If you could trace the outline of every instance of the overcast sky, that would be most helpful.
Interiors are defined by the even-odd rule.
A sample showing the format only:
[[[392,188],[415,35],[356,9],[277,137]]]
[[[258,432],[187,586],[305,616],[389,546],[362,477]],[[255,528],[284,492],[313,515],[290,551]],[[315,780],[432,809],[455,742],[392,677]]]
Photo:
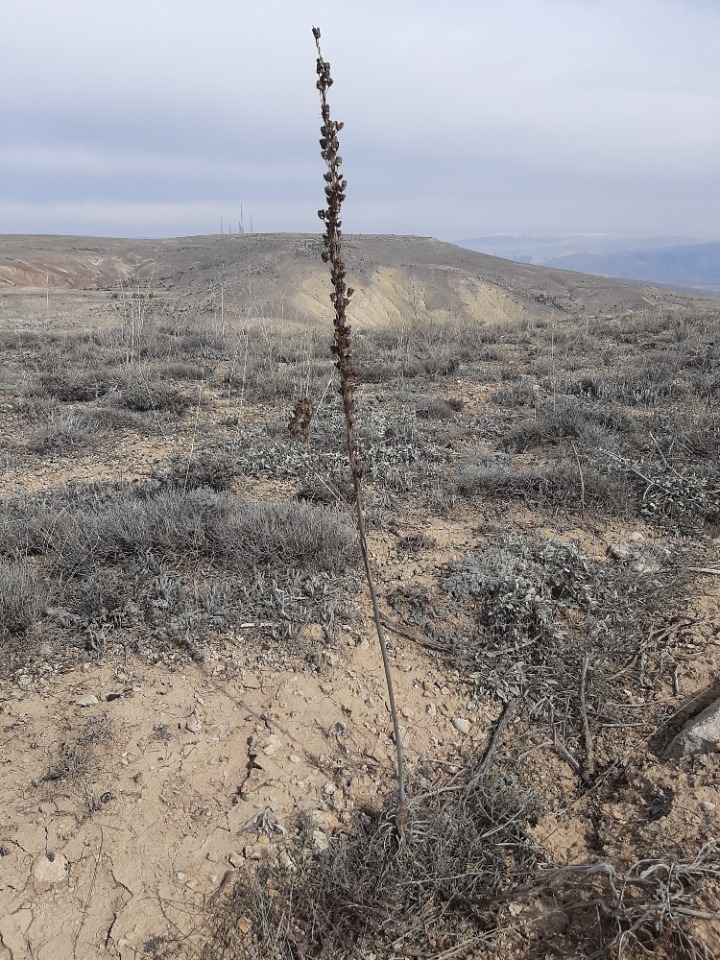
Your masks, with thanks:
[[[331,105],[335,118],[345,122],[341,145],[349,188],[343,223],[348,232],[420,234],[451,240],[495,233],[609,233],[636,236],[681,235],[720,240],[720,0],[371,0],[15,0],[3,10],[0,55],[4,76],[0,128],[0,232],[156,237],[220,232],[220,220],[237,231],[242,203],[245,228],[257,231],[319,231],[316,212],[324,200],[312,24],[322,28],[323,53],[333,67]]]

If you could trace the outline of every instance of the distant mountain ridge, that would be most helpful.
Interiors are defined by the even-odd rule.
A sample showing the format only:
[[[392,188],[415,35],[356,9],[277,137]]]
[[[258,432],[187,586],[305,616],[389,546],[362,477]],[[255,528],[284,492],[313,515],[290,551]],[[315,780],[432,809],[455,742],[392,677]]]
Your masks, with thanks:
[[[704,289],[709,288],[720,288],[720,242],[688,244],[651,250],[628,250],[616,253],[581,253],[550,258],[544,262],[545,266],[625,279],[632,279],[644,282],[659,283]]]
[[[571,270],[601,276],[690,289],[712,296],[720,296],[720,242],[681,237],[632,238],[599,234],[587,235],[577,234],[561,236],[522,236],[504,235],[480,237],[459,242],[462,246],[481,252],[510,259],[520,263],[530,263],[550,268]]]

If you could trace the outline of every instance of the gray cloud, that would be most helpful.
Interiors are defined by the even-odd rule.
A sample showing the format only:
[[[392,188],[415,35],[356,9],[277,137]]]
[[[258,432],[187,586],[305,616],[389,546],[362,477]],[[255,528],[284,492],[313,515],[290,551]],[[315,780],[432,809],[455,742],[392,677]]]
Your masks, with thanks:
[[[720,10],[707,0],[511,0],[501,5],[466,0],[351,3],[341,0],[273,0],[261,10],[249,2],[169,0],[25,0],[6,13],[0,51],[11,89],[4,99],[0,156],[0,221],[5,232],[57,232],[153,235],[217,231],[220,217],[236,223],[241,202],[260,230],[318,230],[316,210],[323,200],[317,144],[319,119],[310,24],[322,26],[324,52],[334,67],[333,111],[346,122],[342,147],[350,187],[344,223],[348,230],[424,234],[450,238],[494,232],[598,232],[720,236],[720,125]]]

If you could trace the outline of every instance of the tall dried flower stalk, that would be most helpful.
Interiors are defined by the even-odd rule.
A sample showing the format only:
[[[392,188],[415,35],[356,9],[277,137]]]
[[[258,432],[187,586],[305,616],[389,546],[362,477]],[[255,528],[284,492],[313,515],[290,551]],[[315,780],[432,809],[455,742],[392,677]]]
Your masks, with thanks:
[[[355,508],[360,545],[376,629],[382,656],[395,741],[399,806],[401,813],[405,809],[406,801],[403,753],[390,664],[379,610],[367,543],[362,488],[362,474],[361,449],[355,431],[355,397],[358,381],[358,370],[353,366],[351,332],[346,312],[354,291],[346,285],[346,271],[341,248],[341,205],[344,200],[347,183],[341,172],[342,159],[339,153],[338,133],[343,127],[343,123],[332,120],[327,95],[332,82],[329,63],[323,59],[320,47],[320,29],[312,27],[317,49],[317,87],[320,93],[322,121],[320,147],[327,169],[324,174],[327,208],[318,211],[318,216],[325,223],[323,261],[330,264],[332,290],[330,297],[334,307],[334,336],[332,351],[336,358],[335,365],[339,373],[339,391],[343,402],[346,441],[355,497]]]

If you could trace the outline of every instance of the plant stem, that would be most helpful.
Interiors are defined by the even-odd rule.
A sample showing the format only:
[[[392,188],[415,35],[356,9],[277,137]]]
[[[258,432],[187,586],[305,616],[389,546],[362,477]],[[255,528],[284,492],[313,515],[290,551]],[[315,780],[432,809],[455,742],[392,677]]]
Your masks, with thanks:
[[[358,373],[352,362],[352,344],[346,310],[354,291],[345,282],[346,272],[341,250],[341,205],[345,198],[347,183],[341,172],[342,159],[339,154],[339,142],[337,136],[344,124],[331,120],[327,92],[332,83],[329,63],[323,59],[320,48],[320,29],[312,27],[317,49],[317,87],[320,93],[322,118],[320,146],[328,169],[324,175],[327,208],[319,211],[318,215],[325,223],[323,260],[330,263],[332,289],[330,298],[334,306],[334,338],[332,351],[336,358],[335,364],[340,376],[339,390],[343,403],[346,440],[355,496],[355,507],[360,545],[376,630],[382,657],[395,743],[399,807],[399,812],[404,814],[406,799],[403,752],[388,652],[381,621],[367,541],[362,486],[361,448],[355,432],[355,394],[357,389]]]

